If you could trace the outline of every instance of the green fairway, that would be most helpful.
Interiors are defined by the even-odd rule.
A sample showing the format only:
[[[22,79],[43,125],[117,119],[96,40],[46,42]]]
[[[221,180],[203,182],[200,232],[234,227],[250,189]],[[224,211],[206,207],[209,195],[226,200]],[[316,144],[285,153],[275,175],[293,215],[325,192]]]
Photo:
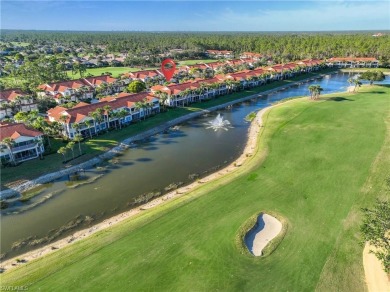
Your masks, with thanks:
[[[293,100],[267,111],[264,117],[265,125],[259,135],[259,144],[255,155],[234,173],[211,183],[202,185],[196,190],[162,206],[144,212],[136,217],[43,258],[1,275],[2,286],[28,285],[29,291],[156,291],[315,291],[365,291],[362,261],[362,248],[359,244],[360,207],[371,205],[375,197],[386,197],[386,180],[389,176],[390,144],[390,87],[380,86],[368,87],[355,94],[335,94],[314,102],[304,99]],[[240,226],[254,214],[267,210],[281,215],[288,223],[287,233],[275,252],[264,258],[255,258],[239,251],[235,242]]]
[[[377,70],[381,71],[385,74],[390,74],[390,69],[388,68],[344,68],[339,70],[343,72],[348,72],[357,73],[369,71],[377,71]]]
[[[204,59],[202,60],[193,60],[179,61],[179,66],[189,65],[200,64],[201,64],[213,62],[219,61],[215,59]]]
[[[128,72],[134,72],[142,70],[140,69],[142,68],[124,67],[102,67],[98,68],[91,68],[86,71],[85,75],[90,74],[94,76],[99,76],[108,72],[112,74],[112,77],[118,77],[120,74]],[[72,79],[77,79],[81,78],[79,73],[75,74],[72,74],[72,71],[68,71],[68,76]],[[155,69],[157,68],[143,68],[143,70],[146,70]]]

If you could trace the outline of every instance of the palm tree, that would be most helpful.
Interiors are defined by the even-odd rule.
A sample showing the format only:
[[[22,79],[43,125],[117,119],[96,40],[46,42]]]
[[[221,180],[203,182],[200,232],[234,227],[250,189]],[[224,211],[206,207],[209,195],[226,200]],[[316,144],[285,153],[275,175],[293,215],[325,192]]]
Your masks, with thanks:
[[[80,127],[81,127],[79,123],[73,123],[71,127],[76,131],[76,134],[79,134]]]
[[[65,132],[67,132],[66,129],[67,129],[66,124],[68,118],[67,115],[61,115],[59,119],[61,119],[59,120],[63,123],[62,125]]]
[[[97,130],[96,125],[97,115],[99,115],[95,112],[92,112],[88,113],[88,115],[93,121],[94,130],[95,134],[97,134]],[[92,139],[92,135],[90,130],[90,135]]]
[[[13,145],[14,147],[15,142],[12,138],[8,137],[5,137],[1,142],[1,144],[6,146],[8,150],[10,158],[11,161],[14,166],[16,164],[14,156],[12,149]]]
[[[95,110],[96,114],[96,120],[99,124],[99,132],[100,130],[100,126],[102,121],[104,121],[104,109],[102,108],[98,108]]]
[[[108,89],[108,84],[105,82],[103,82],[103,83],[99,85],[96,89],[96,92],[104,94],[106,94]]]
[[[73,159],[75,158],[74,154],[74,150],[75,142],[72,141],[70,142],[66,145],[66,149],[70,149],[72,151],[72,155]]]
[[[78,142],[78,144],[79,148],[80,156],[82,155],[81,142],[83,139],[82,135],[81,134],[77,134],[75,135],[73,140],[76,142]]]
[[[42,139],[38,140],[37,144],[37,148],[40,149],[42,147],[43,143],[43,142]],[[40,159],[43,159],[43,152],[39,151],[39,155]]]
[[[354,92],[356,91],[356,88],[360,87],[362,85],[362,81],[361,83],[360,79],[356,78],[349,78],[348,81],[349,84],[354,85],[353,93]]]
[[[135,105],[136,110],[138,110],[140,114],[140,118],[141,116],[141,110],[143,107],[143,103],[141,102],[136,102]]]
[[[108,131],[110,124],[110,115],[112,115],[113,111],[110,105],[106,105],[102,108],[105,110],[107,119],[107,131]]]
[[[118,118],[120,129],[122,128],[122,124],[121,120],[128,115],[128,112],[124,109],[123,108],[121,109],[117,112]]]
[[[112,111],[111,116],[114,120],[114,124],[116,130],[117,128],[117,121],[119,118],[118,112]]]
[[[233,81],[228,79],[228,80],[225,81],[228,89],[228,93],[230,93],[232,91]]]
[[[63,163],[65,163],[66,157],[67,148],[65,147],[61,147],[57,150],[57,154],[58,153],[62,155],[63,155]]]
[[[316,91],[315,86],[316,85],[310,85],[308,88],[308,89],[310,93],[310,100],[311,98],[312,100],[315,93],[315,89]]]
[[[321,92],[322,90],[323,92],[323,87],[322,89],[320,85],[316,85],[315,90],[315,99],[318,99]]]
[[[17,96],[14,100],[16,108],[19,111],[21,111],[22,107],[21,104],[22,106],[22,102],[26,99],[22,96]]]
[[[91,127],[92,123],[91,125],[91,120],[87,119],[89,120],[85,120],[85,122],[84,122],[87,127],[88,127],[89,133],[90,138],[92,138]]]
[[[182,91],[178,94],[182,97],[185,97],[189,95],[191,91],[190,89],[186,89]],[[188,104],[188,97],[184,100],[187,100],[187,106]],[[184,106],[184,102],[183,100],[183,104]]]
[[[166,101],[168,98],[168,94],[165,92],[157,91],[159,92],[158,94],[156,90],[156,93],[159,98],[159,102],[162,107],[163,107],[164,111],[166,110]]]
[[[320,85],[310,85],[308,88],[311,94],[310,100],[311,99],[318,99],[321,91],[323,91],[323,87],[322,89]]]
[[[88,87],[84,85],[85,86],[81,86],[78,90],[79,95],[83,97],[83,98],[85,97],[84,94],[89,91],[89,88]]]

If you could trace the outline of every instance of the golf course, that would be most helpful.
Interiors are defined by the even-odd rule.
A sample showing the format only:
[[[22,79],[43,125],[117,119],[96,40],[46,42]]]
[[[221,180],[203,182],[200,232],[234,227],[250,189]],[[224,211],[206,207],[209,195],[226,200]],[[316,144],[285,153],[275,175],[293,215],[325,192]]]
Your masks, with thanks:
[[[389,199],[390,155],[390,86],[362,86],[357,93],[340,93],[322,96],[317,101],[306,98],[293,99],[270,108],[264,112],[254,154],[232,172],[209,183],[199,183],[199,187],[177,198],[145,211],[118,224],[36,260],[25,263],[0,275],[1,286],[25,286],[31,291],[278,291],[366,291],[362,259],[363,245],[359,230],[362,219],[361,208],[372,206],[376,198]],[[246,249],[239,235],[248,219],[261,212],[269,212],[283,218],[285,232],[271,253],[263,257],[255,257]]]

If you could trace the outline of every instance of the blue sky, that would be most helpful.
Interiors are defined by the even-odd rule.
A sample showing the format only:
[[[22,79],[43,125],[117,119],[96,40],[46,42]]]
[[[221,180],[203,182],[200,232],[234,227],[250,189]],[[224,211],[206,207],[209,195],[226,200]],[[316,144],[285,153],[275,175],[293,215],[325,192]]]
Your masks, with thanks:
[[[1,28],[14,29],[57,30],[146,31],[312,31],[347,30],[369,30],[390,29],[390,1],[342,1],[338,0],[284,1],[169,1],[66,1],[21,1],[17,0],[9,1],[1,0]]]

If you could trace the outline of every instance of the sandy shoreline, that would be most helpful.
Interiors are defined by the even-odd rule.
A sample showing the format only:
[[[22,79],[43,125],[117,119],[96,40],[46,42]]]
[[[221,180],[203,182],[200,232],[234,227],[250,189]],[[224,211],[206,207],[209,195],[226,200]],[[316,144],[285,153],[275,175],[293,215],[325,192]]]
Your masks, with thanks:
[[[73,243],[89,236],[97,232],[119,223],[140,213],[145,210],[158,206],[165,202],[181,196],[193,190],[203,184],[220,178],[225,175],[234,171],[242,165],[248,158],[252,156],[256,147],[258,135],[263,122],[262,121],[262,117],[265,112],[273,107],[281,105],[281,103],[263,109],[258,112],[255,118],[250,125],[249,130],[247,143],[243,152],[234,162],[222,169],[186,186],[184,186],[155,199],[141,206],[122,213],[105,220],[93,226],[76,232],[71,235],[52,243],[46,245],[42,247],[20,255],[5,261],[0,264],[0,268],[6,271],[23,264],[16,261],[18,259],[28,262],[54,252]]]
[[[160,133],[170,128],[186,121],[203,115],[229,106],[255,98],[259,96],[268,94],[276,91],[283,90],[292,86],[300,84],[320,78],[328,74],[333,74],[336,72],[332,72],[325,74],[319,74],[315,77],[311,77],[282,86],[262,92],[257,93],[232,101],[206,109],[191,113],[186,115],[166,122],[161,125],[155,127],[136,135],[130,137],[120,142],[119,145],[102,154],[87,161],[64,169],[43,175],[35,179],[21,182],[13,185],[6,189],[0,191],[0,199],[5,199],[13,197],[21,192],[26,191],[42,184],[48,183],[54,180],[62,177],[94,166],[105,160],[113,158],[118,154],[126,150],[132,143],[143,140],[147,138]]]
[[[4,261],[0,263],[0,269],[7,271],[25,263],[18,263],[17,259],[27,262],[45,256],[93,234],[110,227],[136,215],[146,210],[160,205],[165,202],[179,197],[195,189],[203,184],[220,178],[234,171],[245,163],[248,158],[252,156],[256,147],[258,139],[258,135],[263,124],[262,116],[267,111],[277,106],[284,104],[290,100],[269,106],[258,111],[256,116],[251,123],[248,132],[248,139],[244,151],[237,159],[227,166],[203,178],[188,185],[181,187],[151,201],[138,207],[109,218],[88,228],[74,232],[73,234],[37,249],[25,253]],[[289,87],[312,80],[313,77],[292,83],[287,86],[283,86],[259,93],[254,94],[228,103],[197,112],[195,116],[184,116],[184,121],[227,106],[244,101]],[[129,147],[125,143],[129,144],[134,141],[143,139],[161,132],[165,129],[179,123],[175,120],[166,123],[162,126],[147,131],[143,133],[125,140],[118,146],[110,151],[118,152],[117,147]],[[317,76],[322,78],[324,73]],[[35,179],[35,186],[39,184]],[[80,166],[75,166],[78,170]]]
[[[369,292],[386,292],[390,291],[390,281],[389,276],[385,272],[382,267],[381,262],[377,259],[375,255],[369,252],[373,247],[366,243],[363,252],[363,262],[367,287]]]

